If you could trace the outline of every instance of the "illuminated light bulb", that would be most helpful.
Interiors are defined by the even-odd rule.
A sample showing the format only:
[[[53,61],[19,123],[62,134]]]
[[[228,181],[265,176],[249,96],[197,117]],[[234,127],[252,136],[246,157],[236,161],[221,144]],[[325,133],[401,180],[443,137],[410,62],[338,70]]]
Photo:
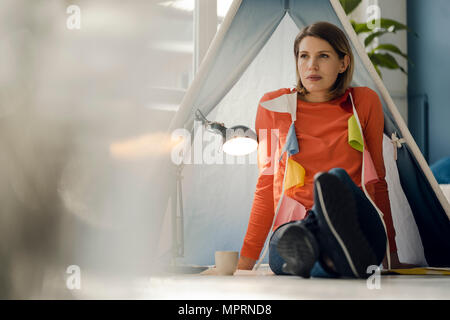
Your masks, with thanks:
[[[223,147],[223,151],[228,154],[236,156],[241,156],[249,154],[253,152],[257,149],[258,144],[254,139],[246,137],[238,137],[230,139],[224,143]]]
[[[223,148],[224,152],[228,154],[233,155],[239,156],[248,154],[256,150],[258,144],[257,141],[257,137],[255,132],[247,127],[245,126],[239,125],[228,129],[226,129],[226,133],[224,141]]]

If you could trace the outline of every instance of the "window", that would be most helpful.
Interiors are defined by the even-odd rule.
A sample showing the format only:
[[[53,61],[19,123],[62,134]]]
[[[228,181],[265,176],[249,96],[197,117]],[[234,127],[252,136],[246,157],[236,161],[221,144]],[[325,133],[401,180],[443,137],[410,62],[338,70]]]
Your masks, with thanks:
[[[152,69],[150,83],[150,107],[158,109],[164,109],[172,111],[176,111],[186,90],[189,86],[193,78],[194,36],[194,12],[195,0],[179,0],[177,1],[162,1],[155,3],[147,18],[149,25],[147,30],[149,38],[149,56],[152,60]]]
[[[218,23],[217,30],[219,29],[233,1],[234,0],[217,0],[217,11]]]
[[[234,0],[219,0],[215,3],[211,0],[174,0],[166,1],[162,0],[156,4],[151,18],[154,25],[153,30],[158,30],[158,32],[151,31],[152,35],[151,53],[154,57],[155,73],[162,76],[152,79],[151,89],[153,100],[153,107],[172,110],[176,110],[185,92],[191,83],[214,36],[224,19],[231,5]]]

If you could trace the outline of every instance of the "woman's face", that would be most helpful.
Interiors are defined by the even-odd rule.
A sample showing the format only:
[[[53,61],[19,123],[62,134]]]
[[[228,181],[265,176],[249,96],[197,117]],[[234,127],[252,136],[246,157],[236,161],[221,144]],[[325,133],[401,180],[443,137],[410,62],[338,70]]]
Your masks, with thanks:
[[[306,36],[299,44],[299,52],[297,64],[298,69],[302,83],[309,93],[307,99],[311,101],[326,101],[328,93],[336,81],[338,74],[345,71],[349,62],[349,58],[347,55],[341,60],[333,47],[326,41],[322,39],[310,36]]]

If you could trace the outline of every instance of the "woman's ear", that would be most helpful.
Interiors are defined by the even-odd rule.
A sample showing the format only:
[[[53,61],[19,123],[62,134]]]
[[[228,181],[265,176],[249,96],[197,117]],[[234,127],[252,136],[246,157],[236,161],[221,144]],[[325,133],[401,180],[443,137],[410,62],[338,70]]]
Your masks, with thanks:
[[[345,55],[343,59],[341,61],[341,65],[339,73],[342,73],[346,71],[349,65],[350,61],[350,59],[348,55]]]

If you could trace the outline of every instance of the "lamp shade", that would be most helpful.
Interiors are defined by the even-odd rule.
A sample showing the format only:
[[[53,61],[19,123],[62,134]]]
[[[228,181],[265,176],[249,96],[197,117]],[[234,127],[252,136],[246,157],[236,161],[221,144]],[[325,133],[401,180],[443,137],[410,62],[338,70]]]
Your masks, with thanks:
[[[236,156],[240,156],[249,154],[256,150],[258,145],[256,133],[251,129],[245,126],[239,125],[226,129],[226,135],[224,138],[223,151],[228,154]]]

